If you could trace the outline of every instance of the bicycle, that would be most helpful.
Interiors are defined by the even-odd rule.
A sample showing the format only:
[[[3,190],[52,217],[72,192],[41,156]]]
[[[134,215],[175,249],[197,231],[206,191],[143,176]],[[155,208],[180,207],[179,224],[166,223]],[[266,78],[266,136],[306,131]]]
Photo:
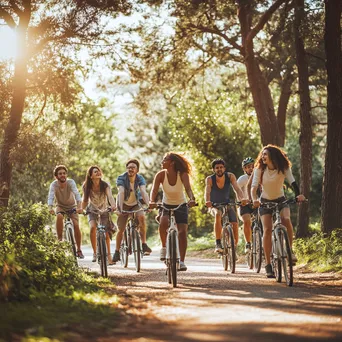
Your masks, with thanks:
[[[106,226],[101,223],[101,214],[107,213],[111,212],[111,208],[107,208],[106,210],[102,211],[93,211],[87,210],[85,214],[85,215],[90,214],[88,213],[94,214],[97,216],[96,220],[97,224],[96,241],[97,250],[96,248],[96,255],[99,265],[100,263],[101,276],[104,277],[108,277],[108,268],[107,270],[108,264],[107,256],[106,235]]]
[[[291,249],[288,235],[286,227],[281,223],[280,206],[286,204],[293,204],[297,202],[295,198],[291,198],[280,203],[272,202],[261,203],[261,206],[265,208],[274,210],[273,215],[272,239],[271,263],[277,282],[282,282],[282,272],[284,275],[285,281],[288,286],[293,286],[293,265]]]
[[[225,271],[229,270],[231,273],[235,273],[236,263],[235,243],[234,238],[233,229],[231,224],[229,221],[229,215],[228,217],[229,208],[237,205],[241,205],[241,202],[232,203],[212,203],[212,207],[219,209],[222,213],[222,238],[223,252],[219,254],[221,254],[223,267]]]
[[[70,216],[75,213],[76,213],[76,209],[70,209],[72,210],[58,212],[57,214],[61,214],[63,215],[64,225],[64,236],[66,241],[70,244],[71,248],[72,255],[74,256],[76,264],[78,264],[77,257],[77,249],[74,231],[74,226]]]
[[[189,207],[187,203],[183,203],[178,206],[174,208],[168,208],[164,207],[164,204],[157,204],[157,209],[161,209],[169,211],[169,223],[167,232],[166,245],[166,257],[165,261],[166,267],[166,272],[168,283],[173,285],[174,288],[177,287],[177,271],[179,270],[180,262],[180,256],[178,234],[178,230],[175,218],[175,211],[184,206]]]
[[[256,273],[260,272],[263,259],[263,250],[262,241],[263,231],[259,213],[256,209],[252,214],[252,242],[251,249],[247,255],[247,263],[250,269],[253,269]]]
[[[134,259],[136,271],[140,273],[141,267],[141,260],[144,254],[142,250],[140,232],[139,234],[137,218],[135,216],[136,213],[142,211],[146,211],[149,209],[139,208],[138,210],[132,211],[128,211],[122,210],[122,214],[129,214],[128,222],[127,222],[122,241],[120,247],[120,257],[122,266],[126,268],[128,265],[128,256],[132,254],[134,255]]]

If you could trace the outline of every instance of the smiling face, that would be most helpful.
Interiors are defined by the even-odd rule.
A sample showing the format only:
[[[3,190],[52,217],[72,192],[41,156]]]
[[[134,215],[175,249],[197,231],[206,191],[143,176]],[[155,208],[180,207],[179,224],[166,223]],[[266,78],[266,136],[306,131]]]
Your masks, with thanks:
[[[57,173],[56,178],[60,183],[65,183],[67,178],[67,173],[64,169],[60,169]]]
[[[270,152],[266,149],[265,148],[262,152],[262,158],[261,156],[263,164],[267,165],[271,165],[272,163],[270,156]]]
[[[224,173],[226,170],[225,166],[222,164],[216,164],[213,169],[213,170],[216,175],[216,176],[221,177],[225,174]]]
[[[101,170],[95,167],[94,169],[93,167],[91,174],[91,178],[92,180],[97,179],[101,179],[102,175],[102,174]]]
[[[248,163],[250,164],[246,164],[243,168],[244,172],[249,176],[252,174],[254,167],[254,163]]]
[[[167,169],[171,166],[173,162],[170,156],[171,155],[166,154],[163,159],[162,158],[161,165],[162,169]]]
[[[135,176],[138,172],[138,168],[136,164],[134,163],[129,163],[126,167],[127,172],[129,176],[130,177],[131,177]]]

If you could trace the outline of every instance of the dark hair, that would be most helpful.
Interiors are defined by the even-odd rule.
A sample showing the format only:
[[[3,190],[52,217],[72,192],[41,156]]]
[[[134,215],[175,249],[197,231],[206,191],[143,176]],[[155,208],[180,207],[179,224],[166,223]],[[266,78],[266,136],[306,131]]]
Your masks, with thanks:
[[[222,164],[225,168],[226,164],[225,162],[222,158],[218,158],[214,160],[213,160],[211,164],[212,168],[213,170],[217,164]]]
[[[134,163],[137,167],[138,172],[139,170],[140,164],[138,160],[136,159],[131,159],[127,161],[125,166],[127,167],[130,163]]]
[[[67,173],[68,171],[65,165],[57,165],[54,170],[53,172],[55,177],[56,175],[56,178],[59,171],[60,170],[64,169],[66,172]]]
[[[164,158],[166,157],[170,158],[170,160],[174,162],[174,167],[176,172],[191,174],[191,165],[189,161],[182,155],[178,153],[173,152],[169,152],[165,154]]]
[[[262,154],[266,149],[269,153],[269,157],[271,161],[274,166],[278,171],[278,173],[280,172],[285,173],[286,170],[292,166],[292,165],[285,152],[279,147],[275,145],[269,144],[268,145],[263,147],[258,156],[255,163],[255,166],[260,169],[265,169],[266,165],[262,163]]]
[[[93,165],[89,167],[86,174],[85,180],[82,186],[83,187],[84,197],[87,202],[89,200],[90,192],[91,189],[93,184],[91,177],[92,174],[94,169],[98,169],[102,174],[102,170],[96,165]],[[108,186],[108,184],[101,179],[100,182],[100,192],[105,192],[105,191]]]

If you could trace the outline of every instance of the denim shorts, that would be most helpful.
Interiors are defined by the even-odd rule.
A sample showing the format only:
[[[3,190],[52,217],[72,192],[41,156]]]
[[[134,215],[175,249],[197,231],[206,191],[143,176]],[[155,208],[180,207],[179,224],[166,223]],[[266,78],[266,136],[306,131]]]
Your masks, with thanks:
[[[239,209],[240,216],[243,216],[245,214],[252,214],[253,212],[252,206],[250,205],[246,205],[244,206],[240,206]]]
[[[175,220],[177,224],[188,224],[188,208],[186,205],[182,205],[178,210],[174,211],[175,216]],[[167,208],[175,208],[179,206],[177,205],[168,205],[164,203],[163,202],[163,206]],[[161,216],[167,216],[169,215],[169,211],[164,209],[162,209],[162,213]]]
[[[260,200],[261,203],[275,202],[278,203],[284,202],[286,200],[285,196],[283,196],[276,199],[271,200],[262,198]],[[259,211],[260,216],[266,215],[267,214],[272,215],[274,211],[275,210],[271,209],[261,207],[260,206]],[[280,211],[285,208],[289,208],[289,206],[288,204],[284,204],[279,207],[279,211]]]

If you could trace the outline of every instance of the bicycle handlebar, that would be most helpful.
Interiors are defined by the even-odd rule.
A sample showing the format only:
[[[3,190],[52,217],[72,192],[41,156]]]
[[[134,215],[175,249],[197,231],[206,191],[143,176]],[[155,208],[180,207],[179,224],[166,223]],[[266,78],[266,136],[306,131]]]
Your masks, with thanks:
[[[220,203],[212,203],[212,207],[216,208],[218,207],[229,206],[233,206],[237,205],[238,206],[242,206],[242,203],[240,202],[224,202]]]
[[[66,215],[70,215],[74,213],[76,213],[77,210],[74,208],[73,209],[64,211],[60,211],[56,213],[56,215],[60,213],[61,214]]]
[[[282,205],[290,204],[301,203],[295,198],[290,198],[282,202],[265,202],[260,204],[260,207],[263,207],[267,209],[273,209]],[[305,199],[304,202],[308,202],[308,199]]]
[[[189,208],[193,207],[192,206],[190,207],[188,203],[183,203],[174,208],[166,208],[162,203],[158,203],[156,204],[157,208],[158,209],[171,210],[175,211],[179,209],[180,209],[181,206],[187,206]],[[198,206],[198,202],[197,204],[196,202],[194,206]]]
[[[129,211],[125,210],[121,210],[121,213],[125,213],[130,214],[136,213],[141,211],[145,211],[145,212],[149,210],[148,208],[141,208],[143,207],[140,208],[136,210]]]
[[[87,210],[83,213],[84,215],[91,214],[99,215],[110,212],[112,211],[111,207],[106,208],[108,209],[102,210],[96,210],[98,211],[92,210],[87,209],[89,210]]]

